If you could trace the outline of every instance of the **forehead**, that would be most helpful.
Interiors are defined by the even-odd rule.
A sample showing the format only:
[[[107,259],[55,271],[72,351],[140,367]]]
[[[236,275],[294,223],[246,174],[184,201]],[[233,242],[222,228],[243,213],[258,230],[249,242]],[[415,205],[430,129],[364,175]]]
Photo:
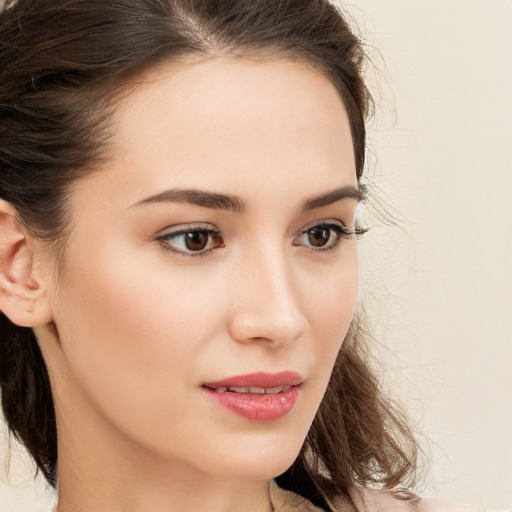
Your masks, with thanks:
[[[328,79],[311,67],[294,61],[279,59],[256,61],[221,57],[192,63],[167,63],[141,78],[119,104],[113,119],[113,161],[109,163],[111,176],[125,188],[132,184],[140,193],[136,200],[170,186],[196,187],[200,184],[210,190],[229,188],[232,193],[244,195],[245,189],[257,190],[271,183],[274,190],[289,190],[303,181],[311,185],[311,179],[317,180],[319,193],[330,187],[357,182],[349,121],[343,104],[336,89]]]

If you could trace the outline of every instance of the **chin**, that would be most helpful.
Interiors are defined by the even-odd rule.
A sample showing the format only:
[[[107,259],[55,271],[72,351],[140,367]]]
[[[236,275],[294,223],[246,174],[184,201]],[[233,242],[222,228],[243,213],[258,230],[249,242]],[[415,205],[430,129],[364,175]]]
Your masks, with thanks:
[[[256,480],[271,479],[276,477],[286,471],[295,461],[299,454],[304,440],[298,440],[294,443],[290,443],[289,437],[285,442],[269,442],[251,447],[246,445],[236,449],[231,449],[229,455],[217,458],[216,463],[216,470],[219,477],[232,480]]]
[[[294,462],[295,458],[291,459],[283,460],[265,460],[260,463],[256,462],[245,464],[241,466],[226,468],[221,473],[216,475],[219,478],[229,480],[242,480],[246,481],[261,480],[269,480],[274,478],[285,472]]]

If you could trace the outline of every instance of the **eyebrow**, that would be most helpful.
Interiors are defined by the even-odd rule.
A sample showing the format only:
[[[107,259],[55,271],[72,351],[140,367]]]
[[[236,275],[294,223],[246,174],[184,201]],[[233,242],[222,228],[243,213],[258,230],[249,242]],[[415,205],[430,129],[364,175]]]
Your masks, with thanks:
[[[242,213],[247,209],[244,200],[237,196],[229,195],[194,189],[169,189],[136,202],[133,206],[141,206],[150,204],[172,202],[187,203],[210,209],[225,210]],[[309,198],[303,201],[299,208],[299,212],[304,213],[316,209],[327,206],[343,199],[349,198],[354,199],[359,202],[365,200],[365,190],[363,186],[355,187],[357,186],[348,185]]]
[[[244,201],[239,197],[217,193],[195,189],[170,189],[148,197],[134,204],[133,206],[140,206],[149,204],[170,202],[187,203],[210,209],[230,210],[241,214],[245,209]]]
[[[305,200],[299,209],[302,213],[327,206],[343,199],[349,198],[360,202],[365,200],[365,187],[361,185],[357,186],[348,185],[333,190],[329,192],[317,195]]]

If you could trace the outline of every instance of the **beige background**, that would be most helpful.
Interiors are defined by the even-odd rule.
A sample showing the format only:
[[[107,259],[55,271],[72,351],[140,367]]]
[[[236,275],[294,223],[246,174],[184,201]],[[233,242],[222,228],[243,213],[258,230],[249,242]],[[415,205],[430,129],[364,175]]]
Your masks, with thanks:
[[[388,386],[405,402],[425,438],[423,443],[431,461],[422,493],[487,507],[512,508],[512,222],[512,2],[508,0],[359,0],[344,4],[360,23],[377,70],[369,76],[375,82],[378,114],[372,125],[370,166],[378,197],[398,220],[401,227],[384,226],[373,219],[373,233],[361,242],[364,281],[362,294],[373,316],[381,357],[386,361]],[[5,472],[0,468],[0,512],[45,512],[51,500],[40,481],[32,483],[32,467],[15,449],[9,486]],[[4,460],[5,435],[0,433],[0,460]]]

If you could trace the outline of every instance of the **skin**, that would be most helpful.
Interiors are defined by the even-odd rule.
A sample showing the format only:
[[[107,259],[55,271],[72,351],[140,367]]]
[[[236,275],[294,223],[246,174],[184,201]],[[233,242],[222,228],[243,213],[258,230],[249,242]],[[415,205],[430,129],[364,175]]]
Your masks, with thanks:
[[[350,127],[344,106],[332,83],[314,69],[286,60],[257,61],[221,58],[186,64],[166,64],[144,77],[118,105],[113,121],[112,157],[102,169],[74,185],[70,199],[71,235],[58,269],[50,254],[18,226],[19,247],[3,265],[5,275],[11,259],[16,270],[6,285],[28,296],[12,319],[35,328],[52,379],[59,433],[59,512],[269,511],[268,481],[288,468],[296,458],[325,391],[335,359],[353,316],[358,294],[357,244],[352,234],[338,239],[334,230],[328,230],[328,250],[312,246],[305,230],[327,221],[353,229],[357,200],[349,197],[303,212],[300,206],[309,199],[343,187],[357,187]],[[260,371],[277,372],[286,370],[298,372],[304,380],[296,407],[283,418],[265,423],[251,421],[217,405],[201,390],[204,382]],[[141,202],[164,191],[179,188],[214,192],[239,197],[246,203],[244,212],[205,207],[178,201]],[[160,238],[189,227],[214,228],[220,233],[199,257],[184,254],[183,238]],[[13,213],[4,203],[0,209],[4,219]],[[48,325],[56,324],[60,340]],[[10,311],[4,294],[3,311]]]

